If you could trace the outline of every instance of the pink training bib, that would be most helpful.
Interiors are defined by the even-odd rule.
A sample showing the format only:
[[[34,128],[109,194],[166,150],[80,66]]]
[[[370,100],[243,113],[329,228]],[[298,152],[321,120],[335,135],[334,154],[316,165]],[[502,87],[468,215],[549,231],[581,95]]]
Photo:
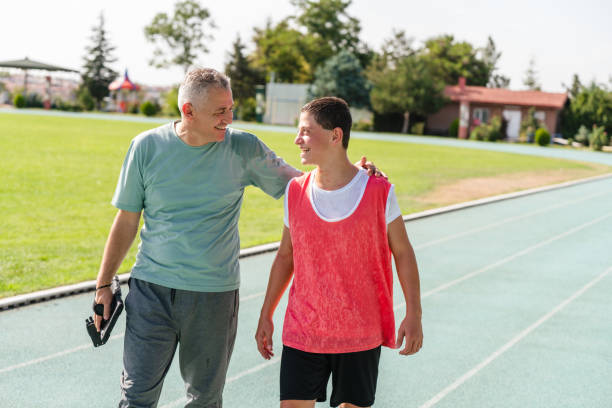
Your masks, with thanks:
[[[385,210],[390,184],[384,178],[370,177],[360,203],[354,212],[340,221],[326,222],[318,216],[312,206],[309,196],[309,183],[314,181],[310,172],[291,181],[288,194],[289,224],[293,248],[294,274],[283,329],[283,344],[303,351],[317,353],[343,353],[367,350],[380,346],[395,347],[395,327],[393,305],[391,254],[388,243]]]

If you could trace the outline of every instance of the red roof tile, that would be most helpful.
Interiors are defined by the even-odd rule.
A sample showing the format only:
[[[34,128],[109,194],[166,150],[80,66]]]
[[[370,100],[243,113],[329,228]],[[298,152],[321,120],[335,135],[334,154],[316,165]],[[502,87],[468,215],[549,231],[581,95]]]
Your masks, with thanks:
[[[516,91],[500,88],[489,88],[477,86],[466,86],[462,93],[459,85],[445,87],[444,94],[453,101],[465,100],[469,102],[524,106],[547,107],[561,109],[564,105],[568,95],[564,93],[552,93],[537,91]]]

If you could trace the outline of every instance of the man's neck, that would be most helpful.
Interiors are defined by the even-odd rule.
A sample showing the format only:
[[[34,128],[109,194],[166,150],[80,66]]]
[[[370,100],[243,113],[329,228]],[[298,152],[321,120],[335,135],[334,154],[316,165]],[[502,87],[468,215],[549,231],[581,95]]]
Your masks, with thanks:
[[[315,180],[317,186],[322,189],[327,190],[336,190],[345,186],[354,178],[359,169],[352,164],[346,155],[344,157],[334,160],[330,160],[329,163],[317,165],[317,168]]]
[[[215,141],[200,134],[194,130],[189,128],[183,121],[179,120],[174,123],[176,133],[181,140],[189,146],[198,147]]]

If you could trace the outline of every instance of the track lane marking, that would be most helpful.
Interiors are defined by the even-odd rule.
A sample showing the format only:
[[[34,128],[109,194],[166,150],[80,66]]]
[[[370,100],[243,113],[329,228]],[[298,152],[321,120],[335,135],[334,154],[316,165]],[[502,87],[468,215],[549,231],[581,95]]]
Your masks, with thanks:
[[[471,378],[488,365],[507,351],[513,346],[519,342],[533,331],[555,315],[601,280],[612,271],[612,267],[610,267],[569,297],[539,319],[534,323],[525,329],[473,368],[460,377],[418,408],[431,408],[449,394]]]
[[[588,227],[612,216],[612,213],[610,213],[573,228],[563,233],[513,254],[502,259],[477,270],[469,273],[451,281],[441,285],[422,294],[420,298],[424,299],[434,294],[442,291],[490,270],[507,263],[521,256],[529,253],[535,250],[572,234]],[[405,305],[405,301],[394,307],[395,311]]]

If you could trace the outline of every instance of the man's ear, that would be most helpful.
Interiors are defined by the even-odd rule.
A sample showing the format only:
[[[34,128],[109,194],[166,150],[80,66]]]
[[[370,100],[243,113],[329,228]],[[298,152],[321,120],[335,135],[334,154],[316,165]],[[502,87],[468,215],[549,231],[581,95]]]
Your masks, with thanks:
[[[182,105],[181,110],[182,113],[184,118],[192,118],[193,116],[193,107],[191,103],[187,102]]]

